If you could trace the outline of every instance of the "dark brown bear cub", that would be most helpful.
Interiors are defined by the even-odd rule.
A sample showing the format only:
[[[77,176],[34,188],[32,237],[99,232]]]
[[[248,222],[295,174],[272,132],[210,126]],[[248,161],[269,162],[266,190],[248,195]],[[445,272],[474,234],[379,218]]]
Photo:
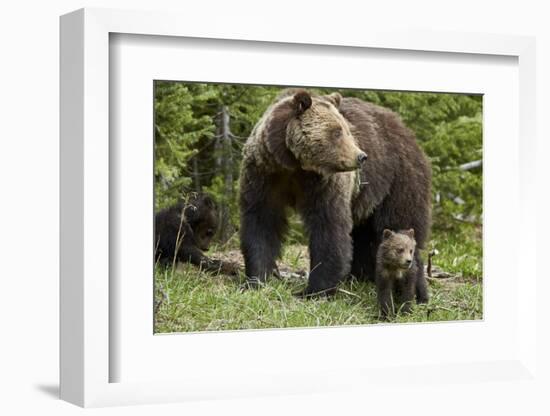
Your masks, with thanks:
[[[202,253],[209,248],[211,241],[217,230],[218,226],[217,208],[212,198],[205,194],[192,194],[182,199],[175,205],[158,212],[155,217],[155,258],[162,264],[170,264],[174,261],[188,262],[198,266],[207,271],[234,274],[238,274],[238,265],[208,258]]]
[[[385,229],[383,233],[383,238],[377,252],[376,263],[376,282],[378,301],[381,313],[384,316],[400,311],[404,313],[409,313],[417,291],[418,279],[424,279],[420,287],[426,287],[424,274],[418,272],[418,266],[415,259],[417,255],[416,244],[414,237],[414,229],[405,230],[397,232]]]

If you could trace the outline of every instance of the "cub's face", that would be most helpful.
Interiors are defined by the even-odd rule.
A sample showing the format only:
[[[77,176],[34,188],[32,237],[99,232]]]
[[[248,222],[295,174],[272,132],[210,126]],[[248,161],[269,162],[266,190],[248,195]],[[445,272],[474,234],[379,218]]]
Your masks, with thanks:
[[[403,269],[408,269],[412,266],[414,259],[414,255],[416,244],[414,237],[414,229],[404,231],[396,232],[389,230],[384,230],[383,240],[380,248],[382,251],[383,260],[385,264],[394,268]]]
[[[207,251],[216,232],[218,227],[218,223],[217,218],[213,213],[209,212],[207,216],[200,221],[201,222],[196,223],[193,230],[196,243],[199,248],[204,251]]]
[[[190,198],[185,211],[185,216],[187,221],[193,232],[193,237],[195,245],[199,248],[204,251],[208,250],[212,240],[218,229],[218,214],[216,206],[212,198],[205,194],[201,194]]]
[[[300,167],[305,170],[325,174],[357,170],[367,159],[367,155],[358,146],[352,134],[348,123],[338,110],[342,97],[337,93],[326,96],[312,96],[304,90],[299,90],[294,93],[290,93],[275,104],[268,119],[266,131],[268,147],[278,161],[284,166],[290,168]]]

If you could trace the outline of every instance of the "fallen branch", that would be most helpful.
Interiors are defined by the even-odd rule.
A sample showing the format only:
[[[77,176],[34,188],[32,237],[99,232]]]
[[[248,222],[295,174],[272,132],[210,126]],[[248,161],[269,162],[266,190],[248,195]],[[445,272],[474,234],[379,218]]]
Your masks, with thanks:
[[[429,277],[427,278],[433,280],[446,279],[451,278],[460,277],[460,275],[447,272],[434,265],[432,265],[432,270],[430,270],[430,272],[432,274],[428,274],[428,269],[427,271],[428,266],[425,267],[427,276]]]
[[[362,298],[358,295],[346,290],[339,288],[338,287],[338,291],[347,295],[360,299]]]
[[[278,273],[278,278],[289,280],[295,279],[296,280],[304,280],[306,277],[306,273],[302,272],[294,272],[290,271],[280,270]]]
[[[471,170],[482,166],[482,160],[478,160],[469,162],[463,164],[458,167],[460,170],[465,171]]]

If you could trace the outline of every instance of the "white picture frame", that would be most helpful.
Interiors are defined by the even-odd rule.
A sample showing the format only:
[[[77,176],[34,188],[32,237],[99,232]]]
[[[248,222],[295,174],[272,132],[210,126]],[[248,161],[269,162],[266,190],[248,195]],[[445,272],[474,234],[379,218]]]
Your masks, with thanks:
[[[60,359],[61,363],[61,398],[82,407],[167,402],[212,398],[251,397],[258,395],[315,393],[368,387],[373,394],[377,385],[382,389],[395,379],[403,379],[403,383],[428,384],[453,379],[465,383],[479,383],[501,379],[512,383],[537,382],[536,345],[536,320],[526,318],[536,315],[536,271],[532,246],[535,240],[536,218],[530,214],[535,203],[534,185],[531,180],[535,167],[535,44],[533,38],[501,35],[388,31],[357,29],[328,34],[320,28],[303,32],[297,27],[282,31],[267,22],[247,29],[245,34],[236,33],[229,23],[206,28],[200,21],[174,14],[97,9],[83,9],[61,17],[61,311]],[[513,340],[518,343],[494,360],[481,359],[470,362],[439,359],[437,363],[421,363],[404,369],[383,365],[334,366],[328,369],[269,372],[263,379],[235,381],[237,375],[221,371],[215,381],[207,374],[184,375],[174,381],[153,379],[136,382],[112,381],[111,367],[120,359],[111,347],[110,313],[114,308],[109,278],[113,261],[110,257],[110,172],[113,168],[109,155],[109,97],[110,89],[109,56],[110,34],[120,34],[280,43],[283,50],[284,44],[325,45],[342,48],[419,51],[446,54],[498,55],[516,58],[519,71],[518,141],[519,145],[517,191],[518,234],[512,249],[517,255],[517,264],[522,264],[522,285],[517,287],[514,314],[516,322]],[[303,335],[286,331],[285,337],[315,338],[318,329]],[[411,331],[415,328],[402,326],[400,331]]]

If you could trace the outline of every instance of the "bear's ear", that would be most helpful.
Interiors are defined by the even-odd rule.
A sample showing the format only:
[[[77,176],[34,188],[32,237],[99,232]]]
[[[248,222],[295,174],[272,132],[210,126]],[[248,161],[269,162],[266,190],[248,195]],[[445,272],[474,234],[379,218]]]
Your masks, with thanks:
[[[185,221],[189,223],[193,223],[196,219],[198,217],[199,211],[197,204],[198,205],[196,200],[192,200],[187,203],[184,207],[183,213]]]
[[[210,195],[206,194],[202,194],[201,197],[201,201],[204,206],[209,209],[214,209],[216,208],[216,204],[212,197]]]
[[[295,102],[294,98],[291,100],[284,100],[273,108],[266,122],[265,132],[267,148],[279,164],[289,169],[294,169],[300,166],[297,160],[287,147],[286,142],[287,127],[290,121],[296,114]]]
[[[406,235],[413,239],[414,239],[414,234],[415,236],[414,229],[410,228],[412,229],[410,229],[406,231],[405,232]]]
[[[393,231],[392,231],[388,229],[384,229],[383,234],[383,239],[387,239],[391,237],[394,234]]]
[[[340,93],[336,92],[334,93],[332,93],[323,97],[324,98],[331,103],[338,109],[339,109],[342,99],[342,97]]]
[[[311,96],[306,90],[300,90],[294,94],[293,99],[294,104],[297,117],[305,112],[306,110],[310,108],[312,104],[312,100]]]

